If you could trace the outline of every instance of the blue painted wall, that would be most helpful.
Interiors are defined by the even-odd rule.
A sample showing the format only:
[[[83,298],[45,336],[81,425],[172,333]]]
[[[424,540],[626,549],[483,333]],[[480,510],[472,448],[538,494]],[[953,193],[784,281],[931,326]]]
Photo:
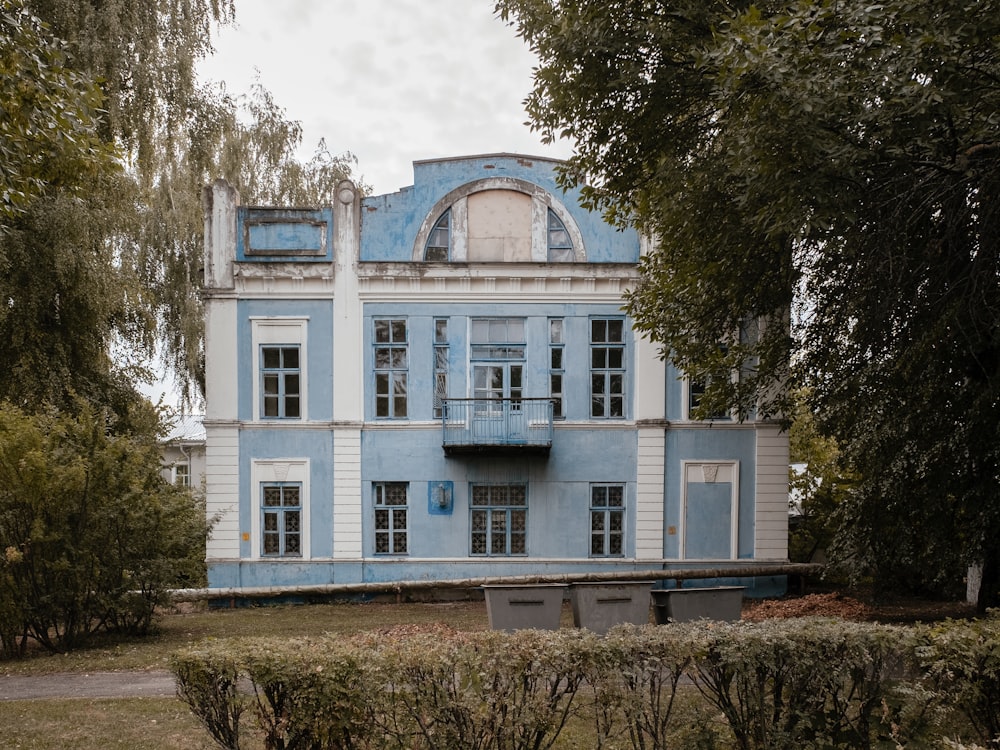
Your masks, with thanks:
[[[252,350],[252,317],[307,317],[307,350],[308,354],[307,373],[307,413],[310,420],[331,420],[333,407],[333,315],[331,302],[318,300],[241,300],[237,303],[238,325],[238,413],[241,420],[251,420],[253,415],[253,379],[258,377],[258,353]]]
[[[636,439],[634,431],[613,432],[581,429],[561,429],[557,427],[549,457],[446,457],[441,446],[441,428],[386,430],[365,430],[362,435],[362,486],[364,501],[364,555],[374,555],[372,483],[382,481],[409,481],[410,557],[470,557],[469,486],[474,483],[526,483],[528,487],[528,557],[565,558],[588,558],[590,553],[590,483],[626,483],[626,524],[634,528]],[[428,514],[426,500],[428,482],[453,481],[453,512],[449,515]],[[634,555],[634,533],[627,540],[626,556]]]
[[[681,529],[682,461],[739,460],[738,530],[738,559],[752,558],[754,547],[754,511],[756,436],[753,428],[738,427],[734,428],[724,427],[692,428],[672,427],[666,433],[666,463],[664,480],[665,514],[665,526]],[[677,558],[679,554],[679,535],[664,534],[664,557]]]
[[[244,428],[240,434],[240,449],[239,475],[241,504],[240,511],[240,528],[246,530],[251,528],[251,513],[259,512],[258,488],[251,488],[251,465],[254,460],[290,458],[309,458],[310,480],[308,501],[310,505],[310,540],[312,557],[332,557],[333,497],[333,441],[330,433],[324,431],[257,428]],[[255,551],[250,549],[251,541],[241,541],[240,551],[241,557],[250,557]]]
[[[332,262],[333,213],[331,208],[314,210],[296,209],[254,208],[244,207],[239,210],[237,218],[237,235],[236,260],[267,263],[291,261],[313,263]]]
[[[486,303],[464,304],[436,304],[368,303],[364,309],[364,334],[366,385],[365,412],[367,421],[375,419],[374,390],[374,351],[372,342],[375,318],[405,318],[408,323],[408,420],[428,420],[433,418],[434,319],[448,318],[449,354],[449,398],[471,398],[468,386],[469,372],[468,325],[471,318],[496,317],[526,318],[527,345],[524,378],[524,397],[547,397],[549,393],[549,319],[556,317],[564,320],[564,412],[567,420],[590,420],[590,318],[624,318],[618,306],[605,304],[591,305],[520,304],[502,305]],[[635,369],[632,364],[627,367],[625,420],[632,416]],[[630,363],[635,345],[630,327],[626,321],[626,361]]]
[[[515,156],[489,156],[419,162],[414,165],[414,185],[398,192],[364,199],[362,206],[361,261],[411,261],[415,238],[432,208],[449,192],[474,181],[489,178],[508,177],[532,183],[546,190],[563,203],[578,225],[585,242],[588,260],[592,263],[636,263],[639,257],[639,237],[633,229],[620,231],[605,223],[599,214],[587,212],[579,206],[579,192],[564,193],[555,183],[555,161]]]

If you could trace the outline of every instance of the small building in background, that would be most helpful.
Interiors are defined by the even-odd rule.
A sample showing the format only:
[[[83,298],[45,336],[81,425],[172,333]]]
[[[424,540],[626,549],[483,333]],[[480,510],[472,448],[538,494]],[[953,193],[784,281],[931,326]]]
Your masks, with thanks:
[[[161,452],[163,466],[161,473],[164,479],[172,484],[191,487],[198,490],[203,489],[205,480],[205,459],[206,441],[202,415],[183,415],[176,418],[168,435],[163,439]]]

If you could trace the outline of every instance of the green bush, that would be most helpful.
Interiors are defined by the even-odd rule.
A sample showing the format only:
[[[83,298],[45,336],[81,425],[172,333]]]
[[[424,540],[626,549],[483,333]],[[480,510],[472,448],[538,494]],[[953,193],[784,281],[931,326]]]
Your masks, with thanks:
[[[593,695],[590,711],[599,747],[624,743],[635,750],[665,750],[671,746],[677,731],[677,707],[680,686],[693,662],[687,628],[647,628],[620,627],[612,629],[604,639],[590,645],[590,653],[585,661],[589,667],[586,683]],[[686,716],[686,725],[691,726],[690,716]]]
[[[48,649],[61,652],[78,646],[99,630],[138,634],[149,631],[155,608],[167,601],[167,588],[201,580],[204,575],[204,545],[207,533],[204,509],[191,493],[162,480],[157,436],[159,420],[155,412],[133,416],[134,426],[127,432],[115,433],[109,416],[80,402],[76,414],[54,411],[33,416],[7,404],[0,405],[0,562],[0,635],[6,655],[21,651],[28,636]]]
[[[237,660],[229,650],[211,645],[201,649],[195,649],[172,655],[171,666],[176,677],[178,695],[189,707],[219,745],[230,750],[237,750],[240,746],[240,720],[250,703],[250,697],[239,691],[241,668]]]
[[[907,629],[816,618],[757,623],[712,623],[695,628],[691,634],[695,684],[708,701],[725,716],[739,750],[795,748],[871,748],[880,735],[888,738],[892,728],[880,726],[883,710],[906,654],[912,647]]]
[[[917,654],[936,695],[948,706],[961,712],[974,730],[978,740],[986,747],[1000,748],[1000,613],[992,610],[988,618],[967,622],[950,622],[921,630],[922,642],[917,649]]]
[[[541,750],[555,747],[567,726],[590,728],[584,735],[593,748],[645,750],[739,748],[799,749],[959,747],[974,728],[985,747],[997,746],[991,727],[998,711],[997,622],[947,625],[931,630],[809,618],[761,623],[703,623],[616,628],[603,638],[584,630],[398,635],[385,634],[289,641],[267,640],[218,641],[174,656],[179,693],[223,748],[240,748],[240,720],[251,706],[266,748],[322,750]]]

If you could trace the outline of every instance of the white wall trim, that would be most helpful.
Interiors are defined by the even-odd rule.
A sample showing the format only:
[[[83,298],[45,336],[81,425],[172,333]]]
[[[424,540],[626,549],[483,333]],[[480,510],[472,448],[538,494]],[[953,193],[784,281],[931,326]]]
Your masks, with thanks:
[[[299,349],[300,377],[300,416],[293,421],[300,422],[308,420],[309,389],[308,385],[308,317],[289,317],[283,316],[265,317],[251,316],[250,321],[252,331],[251,335],[252,408],[253,421],[261,421],[261,374],[260,347],[264,345],[297,345]]]

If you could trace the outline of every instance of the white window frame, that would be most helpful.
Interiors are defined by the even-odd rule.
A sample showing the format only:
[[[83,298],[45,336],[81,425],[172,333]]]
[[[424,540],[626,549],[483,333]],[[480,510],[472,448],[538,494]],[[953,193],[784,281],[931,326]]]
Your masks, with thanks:
[[[252,421],[283,422],[308,421],[308,363],[307,338],[308,317],[251,317],[251,341],[253,362],[252,405]],[[261,346],[297,346],[299,350],[300,390],[300,417],[277,419],[272,418],[264,419],[261,412],[262,400],[261,387],[262,373]]]
[[[684,420],[694,422],[730,422],[735,420],[732,412],[698,419],[692,415],[693,410],[691,404],[691,380],[690,376],[685,376],[682,380],[683,386],[682,391]]]
[[[252,499],[250,541],[251,545],[249,558],[255,560],[276,561],[303,561],[311,558],[310,489],[310,460],[302,458],[283,458],[281,459],[258,459],[252,461],[250,478]],[[289,557],[264,556],[262,552],[263,546],[261,523],[262,485],[274,483],[299,483],[302,489],[301,496],[301,556]]]
[[[629,410],[629,354],[627,320],[621,316],[607,316],[593,315],[588,320],[588,420],[597,421],[620,421],[628,418]],[[607,338],[602,341],[593,341],[593,324],[599,321],[604,323],[606,328],[611,323],[619,323],[622,328],[622,338],[620,343]],[[608,351],[620,348],[622,359],[621,367],[611,367],[606,360],[604,367],[595,368],[593,364],[594,350],[598,348]],[[593,415],[593,401],[594,397],[593,380],[595,373],[603,374],[605,386],[600,394],[604,402],[604,415]],[[621,415],[610,415],[610,403],[612,398],[618,396],[610,390],[610,378],[616,373],[621,375]]]
[[[376,316],[371,319],[372,393],[372,413],[375,420],[394,421],[408,420],[413,406],[410,388],[411,381],[410,374],[411,354],[410,350],[411,324],[408,316],[389,315],[391,316]],[[388,390],[385,395],[389,414],[379,415],[379,401],[380,395],[378,381],[379,375],[387,375]],[[396,388],[396,376],[401,373],[404,377],[404,414],[395,414],[396,401],[399,397]],[[377,335],[377,329],[380,322],[389,324],[390,337],[389,341],[379,342]],[[378,349],[387,349],[390,353],[390,362],[388,367],[378,368]],[[405,367],[393,366],[391,351],[402,350],[405,354]],[[392,327],[394,323],[402,323],[404,327],[404,337],[402,341],[395,340],[392,335]]]
[[[739,460],[681,460],[681,504],[678,528],[679,534],[679,559],[687,559],[686,542],[686,525],[688,501],[688,486],[693,483],[729,482],[731,486],[731,502],[730,557],[717,559],[738,560],[739,522]]]
[[[625,557],[628,540],[626,507],[627,509],[627,485],[623,482],[591,482],[588,489],[589,493],[588,505],[589,535],[588,539],[589,557],[595,559],[613,559]],[[603,531],[603,539],[604,551],[598,554],[593,551],[593,515],[595,511],[603,514],[606,522],[610,520],[612,514],[620,514],[622,526],[621,533],[621,551],[616,553],[610,551],[610,531],[607,526]],[[621,488],[622,502],[621,506],[594,506],[594,490],[600,487],[607,489],[613,488]]]
[[[171,466],[171,483],[175,485],[187,487],[191,487],[191,467],[190,462],[177,462]],[[183,468],[186,472],[179,471]],[[184,481],[179,481],[183,478]]]
[[[405,557],[410,555],[410,525],[412,517],[410,510],[410,490],[409,483],[405,481],[373,481],[372,486],[372,494],[373,554],[379,557]],[[392,505],[378,502],[378,488],[389,485],[398,485],[403,487],[406,502],[402,505]],[[399,551],[395,549],[394,535],[401,532],[394,526],[395,511],[404,510],[406,523],[401,531],[405,534],[406,551]],[[389,528],[384,530],[377,529],[376,516],[380,510],[387,511],[389,518]],[[378,536],[381,530],[388,534],[390,551],[378,551]]]

